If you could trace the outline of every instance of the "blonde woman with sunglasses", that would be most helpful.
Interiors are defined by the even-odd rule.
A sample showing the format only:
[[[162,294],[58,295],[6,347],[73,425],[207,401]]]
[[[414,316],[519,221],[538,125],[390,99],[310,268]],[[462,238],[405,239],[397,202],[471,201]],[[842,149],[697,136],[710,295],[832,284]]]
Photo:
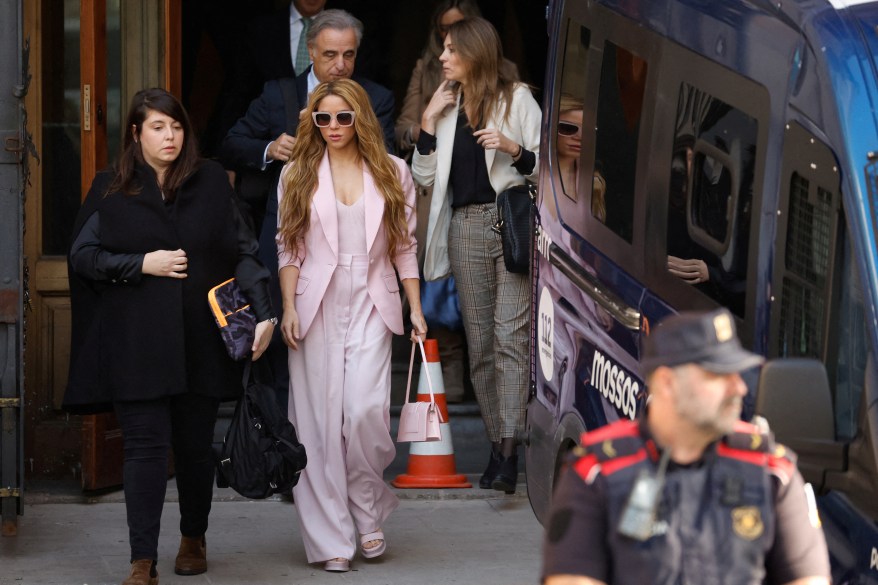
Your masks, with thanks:
[[[415,186],[405,163],[385,150],[382,131],[366,93],[356,82],[341,78],[317,86],[300,118],[297,140],[278,187],[279,205],[278,250],[283,308],[282,335],[289,348],[290,390],[290,417],[308,451],[309,463],[293,491],[308,562],[323,563],[326,571],[347,572],[358,547],[366,560],[380,556],[387,549],[382,526],[399,501],[383,480],[383,472],[395,457],[389,417],[392,334],[404,334],[399,280],[409,303],[413,337],[425,338],[428,330],[421,311],[415,237]]]
[[[573,200],[578,199],[579,183],[579,161],[581,154],[583,116],[583,102],[579,99],[567,94],[562,94],[559,103],[559,118],[557,126],[557,146],[559,174],[561,178],[564,193]],[[592,190],[591,207],[592,213],[599,221],[604,222],[606,218],[606,208],[605,199],[606,185],[604,177],[599,171],[595,171],[592,180]]]

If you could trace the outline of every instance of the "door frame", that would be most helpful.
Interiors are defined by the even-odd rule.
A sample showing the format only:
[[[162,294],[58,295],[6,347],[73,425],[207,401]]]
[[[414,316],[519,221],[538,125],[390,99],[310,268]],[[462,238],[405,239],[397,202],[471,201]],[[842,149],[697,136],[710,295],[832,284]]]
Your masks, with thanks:
[[[25,286],[29,294],[27,359],[20,360],[26,383],[24,446],[28,475],[42,479],[77,478],[85,489],[98,489],[121,484],[121,435],[111,416],[93,417],[67,416],[61,408],[70,355],[70,305],[66,255],[46,246],[52,223],[49,189],[58,188],[45,179],[46,166],[31,165],[32,174],[25,203],[25,228],[22,258]],[[80,9],[79,52],[79,136],[80,184],[62,186],[76,191],[70,198],[84,198],[96,173],[107,166],[113,153],[107,152],[116,137],[107,133],[120,131],[127,104],[134,92],[144,87],[164,86],[179,96],[182,85],[181,0],[154,2],[118,0],[72,0],[71,7]],[[38,153],[49,150],[44,125],[49,122],[42,97],[49,91],[60,90],[61,79],[45,73],[43,60],[52,56],[50,41],[61,42],[46,14],[56,17],[61,6],[53,0],[20,0],[24,13],[24,37],[30,40],[31,73],[36,86],[26,95],[27,131],[32,135]],[[109,56],[121,63],[121,72],[114,73],[108,87],[108,50],[121,52]],[[101,443],[106,441],[120,445],[109,450]],[[69,45],[73,59],[77,58],[75,45]],[[87,104],[83,96],[85,85],[89,87]],[[115,101],[108,107],[108,91]],[[85,125],[86,104],[89,121]]]
[[[109,164],[107,125],[107,65],[106,0],[81,0],[80,44],[81,58],[81,104],[82,176],[81,195],[84,199],[97,172]],[[84,416],[82,430],[82,486],[84,490],[96,490],[121,485],[122,479],[123,443],[121,430],[113,413]],[[157,75],[161,78],[158,83],[179,97],[182,81],[182,46],[181,0],[163,0],[160,32],[164,56],[159,71],[152,71],[142,65],[154,61],[140,53],[140,79],[133,80],[129,78],[122,82],[122,101],[120,115],[124,124],[129,92],[151,84]],[[143,5],[139,7],[128,5],[131,10],[150,10],[149,6]],[[137,36],[148,34],[149,27],[146,23]],[[143,18],[140,22],[147,22],[150,18]],[[125,33],[122,38],[131,38]]]

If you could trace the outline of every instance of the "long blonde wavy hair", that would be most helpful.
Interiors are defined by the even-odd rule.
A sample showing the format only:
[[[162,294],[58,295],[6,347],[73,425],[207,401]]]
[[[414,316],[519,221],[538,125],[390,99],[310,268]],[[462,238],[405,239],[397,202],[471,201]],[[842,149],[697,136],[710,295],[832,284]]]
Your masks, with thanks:
[[[373,177],[376,187],[383,196],[385,205],[382,223],[388,243],[389,257],[393,261],[400,246],[404,245],[408,237],[405,196],[396,165],[387,152],[382,130],[365,91],[358,83],[348,79],[340,79],[322,83],[315,88],[305,109],[300,116],[296,140],[291,157],[292,163],[287,166],[281,177],[284,195],[279,206],[279,235],[287,250],[296,256],[299,252],[299,247],[310,225],[311,202],[318,186],[318,170],[326,148],[326,144],[318,127],[314,125],[312,114],[325,97],[332,95],[342,98],[355,113],[354,120],[355,140],[362,160]]]

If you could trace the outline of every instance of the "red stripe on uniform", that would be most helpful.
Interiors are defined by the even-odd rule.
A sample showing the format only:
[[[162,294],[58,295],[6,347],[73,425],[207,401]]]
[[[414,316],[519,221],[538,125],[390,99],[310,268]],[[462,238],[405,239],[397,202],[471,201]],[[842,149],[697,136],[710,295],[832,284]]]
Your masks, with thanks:
[[[621,420],[611,424],[589,432],[583,433],[580,440],[582,445],[587,447],[608,440],[624,437],[635,437],[639,436],[638,422],[629,420]]]
[[[768,458],[768,466],[771,471],[780,478],[781,482],[785,485],[793,476],[796,470],[796,465],[790,460],[784,457],[772,456]]]
[[[721,442],[717,444],[716,453],[721,456],[734,459],[759,466],[766,466],[768,462],[768,458],[767,454],[762,452],[741,450],[732,448]]]
[[[610,475],[625,468],[641,462],[647,458],[647,454],[645,449],[642,449],[631,455],[616,458],[602,463],[601,466],[601,470],[604,475]]]

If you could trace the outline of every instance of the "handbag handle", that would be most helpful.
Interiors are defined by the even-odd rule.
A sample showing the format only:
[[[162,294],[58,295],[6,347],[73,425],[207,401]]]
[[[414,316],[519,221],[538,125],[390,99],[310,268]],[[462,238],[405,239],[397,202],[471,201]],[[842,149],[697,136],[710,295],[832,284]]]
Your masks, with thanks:
[[[251,370],[253,363],[252,358],[248,357],[245,361],[243,372],[242,381],[242,385],[245,391],[248,387],[251,374]]]
[[[430,396],[430,402],[435,403],[431,378],[429,370],[426,366],[427,362],[423,343],[419,336],[418,338],[417,345],[419,346],[426,374]],[[415,352],[415,344],[413,341],[410,359],[410,365],[408,375],[406,395],[406,403],[408,403],[410,398],[411,381],[412,377]]]
[[[273,379],[270,374],[266,369],[264,362],[254,363],[251,356],[242,361],[244,365],[242,379],[242,386],[246,392],[249,385],[250,380],[266,382]]]

